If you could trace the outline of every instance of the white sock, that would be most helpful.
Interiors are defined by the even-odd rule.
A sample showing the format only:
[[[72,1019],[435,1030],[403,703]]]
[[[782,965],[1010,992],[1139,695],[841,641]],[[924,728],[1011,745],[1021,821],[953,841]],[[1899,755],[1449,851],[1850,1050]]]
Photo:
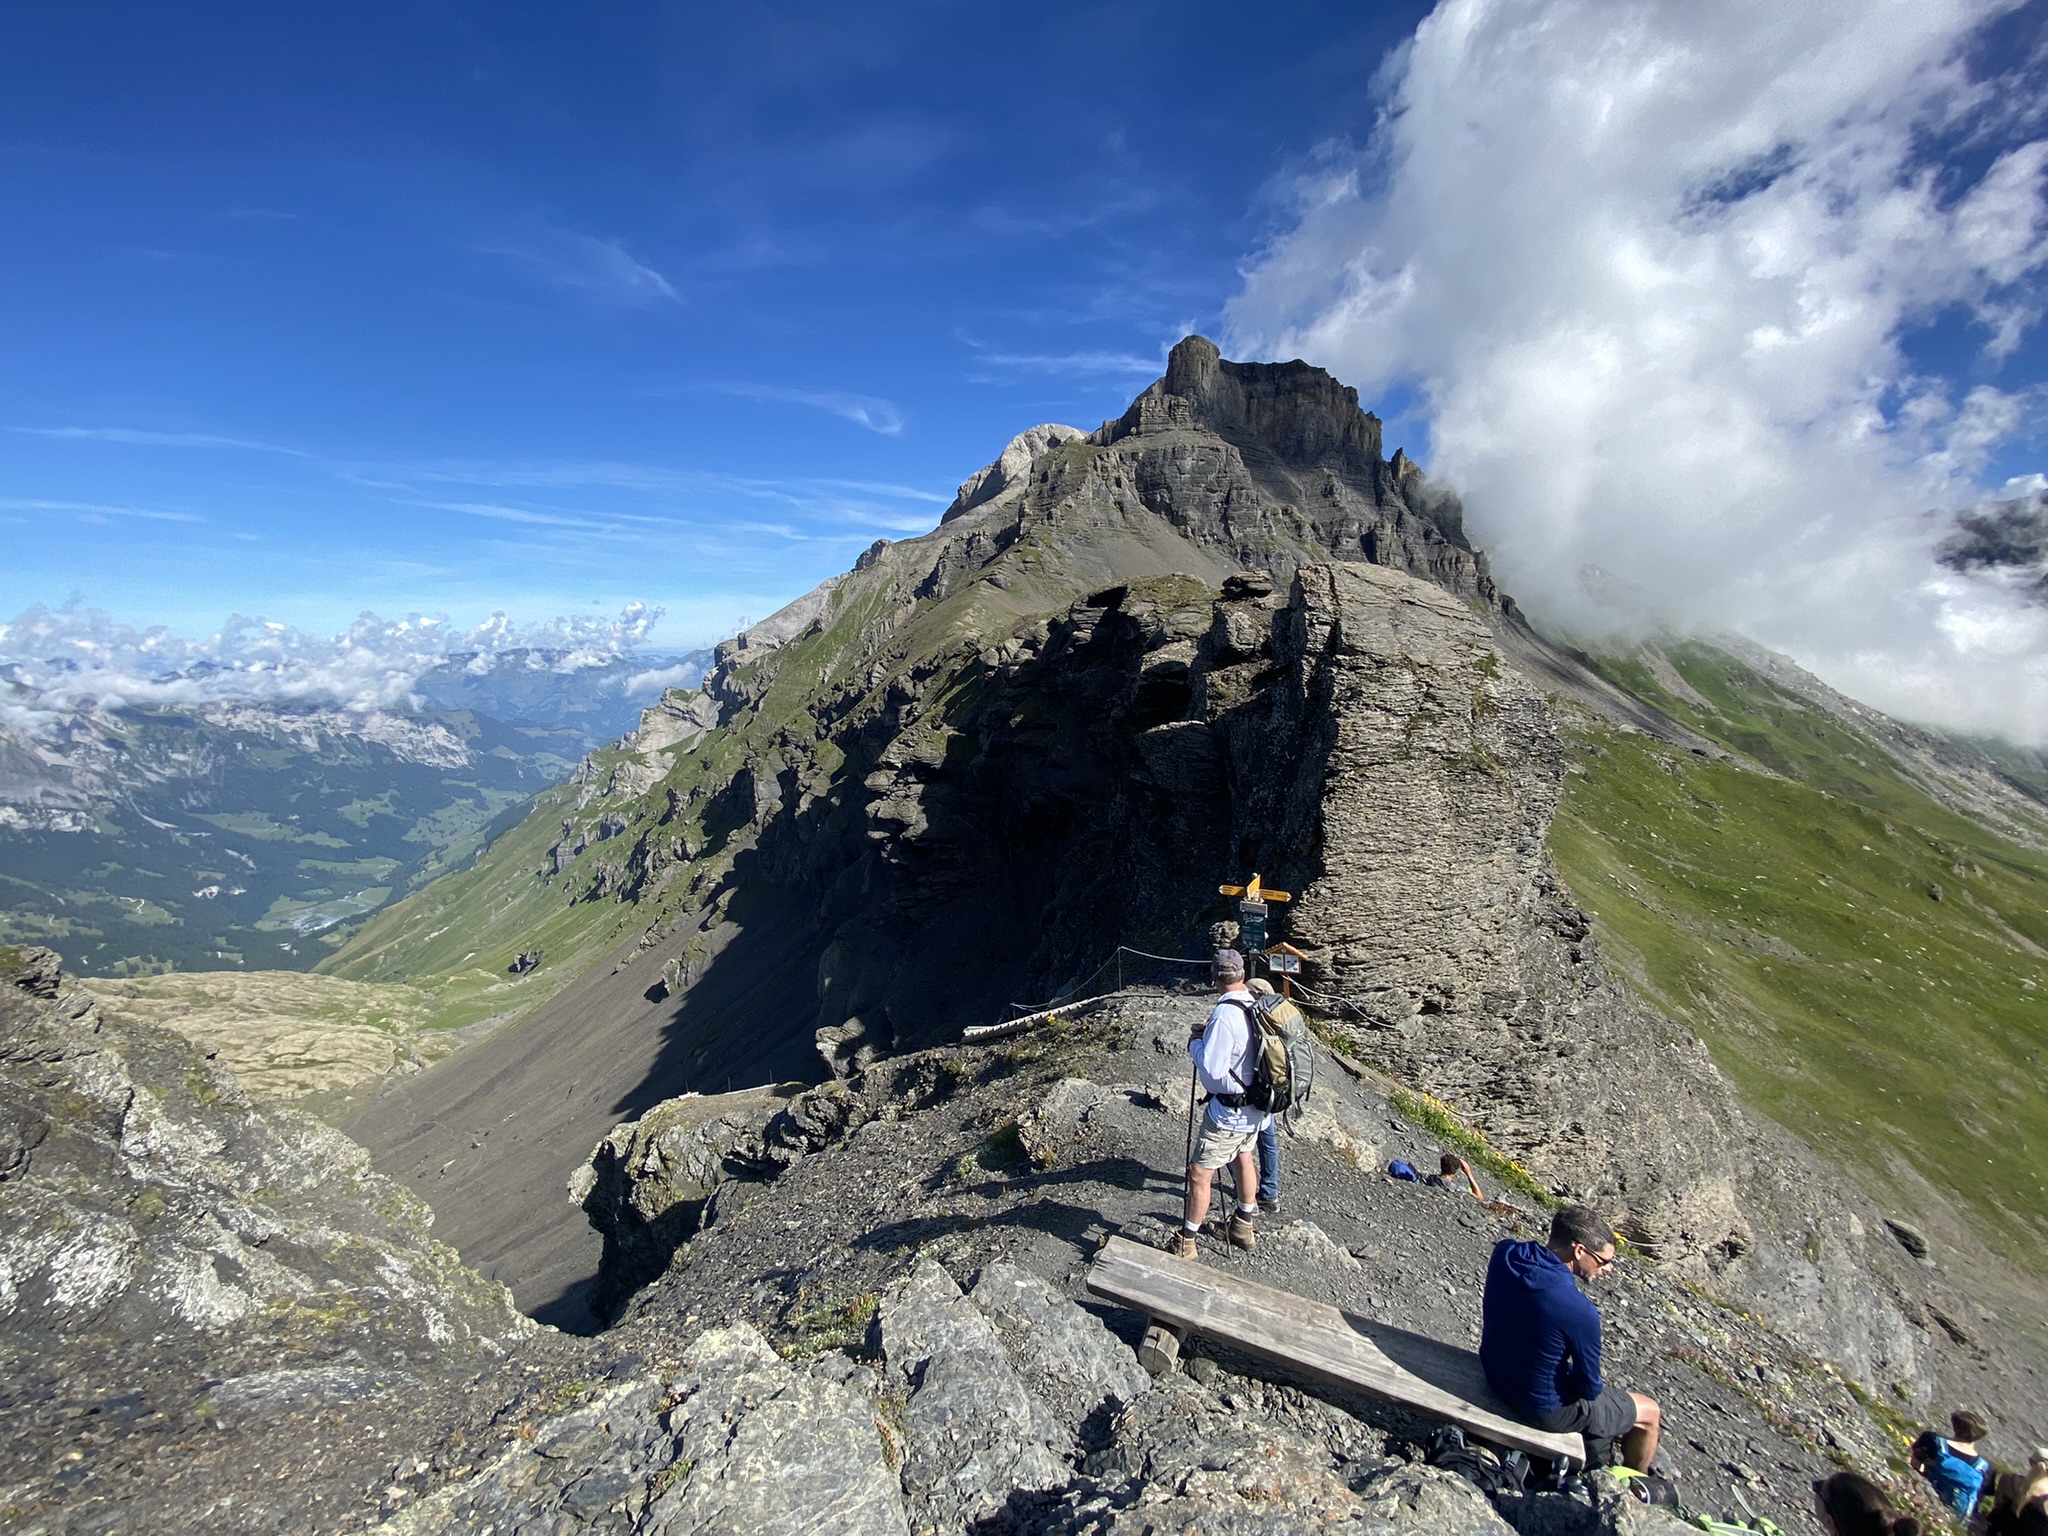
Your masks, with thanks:
[[[1248,1218],[1255,1217],[1260,1211],[1256,1204],[1247,1205],[1240,1203],[1237,1208],[1239,1214]]]
[[[1183,1230],[1186,1235],[1193,1236],[1199,1235],[1201,1229],[1199,1225],[1194,1223],[1189,1222],[1184,1219],[1183,1224]]]

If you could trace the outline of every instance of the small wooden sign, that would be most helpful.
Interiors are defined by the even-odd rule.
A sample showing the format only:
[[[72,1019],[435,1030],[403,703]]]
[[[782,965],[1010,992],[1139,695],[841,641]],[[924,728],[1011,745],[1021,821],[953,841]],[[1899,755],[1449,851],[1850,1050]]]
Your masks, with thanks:
[[[1266,953],[1267,967],[1274,975],[1299,975],[1301,968],[1301,962],[1298,956],[1269,949]]]

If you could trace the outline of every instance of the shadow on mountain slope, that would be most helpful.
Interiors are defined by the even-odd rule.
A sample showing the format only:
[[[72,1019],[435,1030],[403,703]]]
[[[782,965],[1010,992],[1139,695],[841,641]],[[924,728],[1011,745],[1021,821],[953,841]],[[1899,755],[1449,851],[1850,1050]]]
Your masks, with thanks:
[[[751,1022],[812,1015],[816,951],[802,910],[771,885],[748,882],[736,891],[730,914],[734,934],[711,968],[678,1000],[648,1003],[644,969],[620,968],[630,949],[593,969],[519,1025],[430,1072],[399,1081],[348,1124],[350,1133],[379,1151],[381,1165],[429,1200],[438,1217],[437,1236],[456,1245],[474,1268],[509,1285],[523,1310],[568,1332],[595,1331],[585,1294],[597,1270],[601,1243],[565,1189],[568,1172],[611,1126],[677,1094],[818,1074],[807,1033],[764,1033]]]

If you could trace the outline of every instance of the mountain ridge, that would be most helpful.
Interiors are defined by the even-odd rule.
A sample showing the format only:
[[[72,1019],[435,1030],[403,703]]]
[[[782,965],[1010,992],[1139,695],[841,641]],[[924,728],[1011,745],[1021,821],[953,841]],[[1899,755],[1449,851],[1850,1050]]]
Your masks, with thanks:
[[[1548,869],[1545,831],[1568,767],[1543,695],[1711,763],[1737,753],[1537,635],[1498,589],[1443,499],[1412,466],[1362,460],[1377,431],[1339,384],[1305,365],[1226,365],[1199,337],[1177,347],[1165,379],[1094,435],[1044,446],[1025,469],[921,539],[873,546],[850,571],[719,650],[701,693],[670,698],[666,747],[606,749],[503,852],[375,924],[332,967],[359,980],[395,979],[419,952],[416,937],[489,906],[497,945],[534,933],[582,933],[578,978],[506,1034],[400,1085],[346,1122],[420,1192],[461,1212],[452,1236],[547,1317],[568,1319],[598,1245],[558,1201],[564,1161],[672,1095],[864,1068],[1075,986],[1118,944],[1199,956],[1218,883],[1257,870],[1305,898],[1295,919],[1316,986],[1337,997],[1348,1046],[1430,1092],[1554,1188],[1609,1203],[1644,1248],[1792,1315],[1867,1378],[1933,1383],[1949,1348],[1910,1299],[1870,1280],[1897,1260],[1879,1213],[1842,1193],[1799,1146],[1749,1126],[1704,1049],[1605,965],[1589,920]],[[1625,1087],[1588,1107],[1575,1083],[1585,1074]],[[1742,1205],[1745,1180],[1759,1191],[1762,1226]],[[1293,415],[1283,405],[1287,381],[1308,384]]]

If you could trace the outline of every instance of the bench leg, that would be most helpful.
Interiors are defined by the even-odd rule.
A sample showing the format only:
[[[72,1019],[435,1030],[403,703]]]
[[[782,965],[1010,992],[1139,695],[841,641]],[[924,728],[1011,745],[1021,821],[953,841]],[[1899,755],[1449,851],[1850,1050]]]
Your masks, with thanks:
[[[1151,1376],[1158,1377],[1170,1373],[1177,1367],[1182,1341],[1181,1332],[1167,1324],[1154,1322],[1149,1327],[1137,1350],[1138,1361]]]

